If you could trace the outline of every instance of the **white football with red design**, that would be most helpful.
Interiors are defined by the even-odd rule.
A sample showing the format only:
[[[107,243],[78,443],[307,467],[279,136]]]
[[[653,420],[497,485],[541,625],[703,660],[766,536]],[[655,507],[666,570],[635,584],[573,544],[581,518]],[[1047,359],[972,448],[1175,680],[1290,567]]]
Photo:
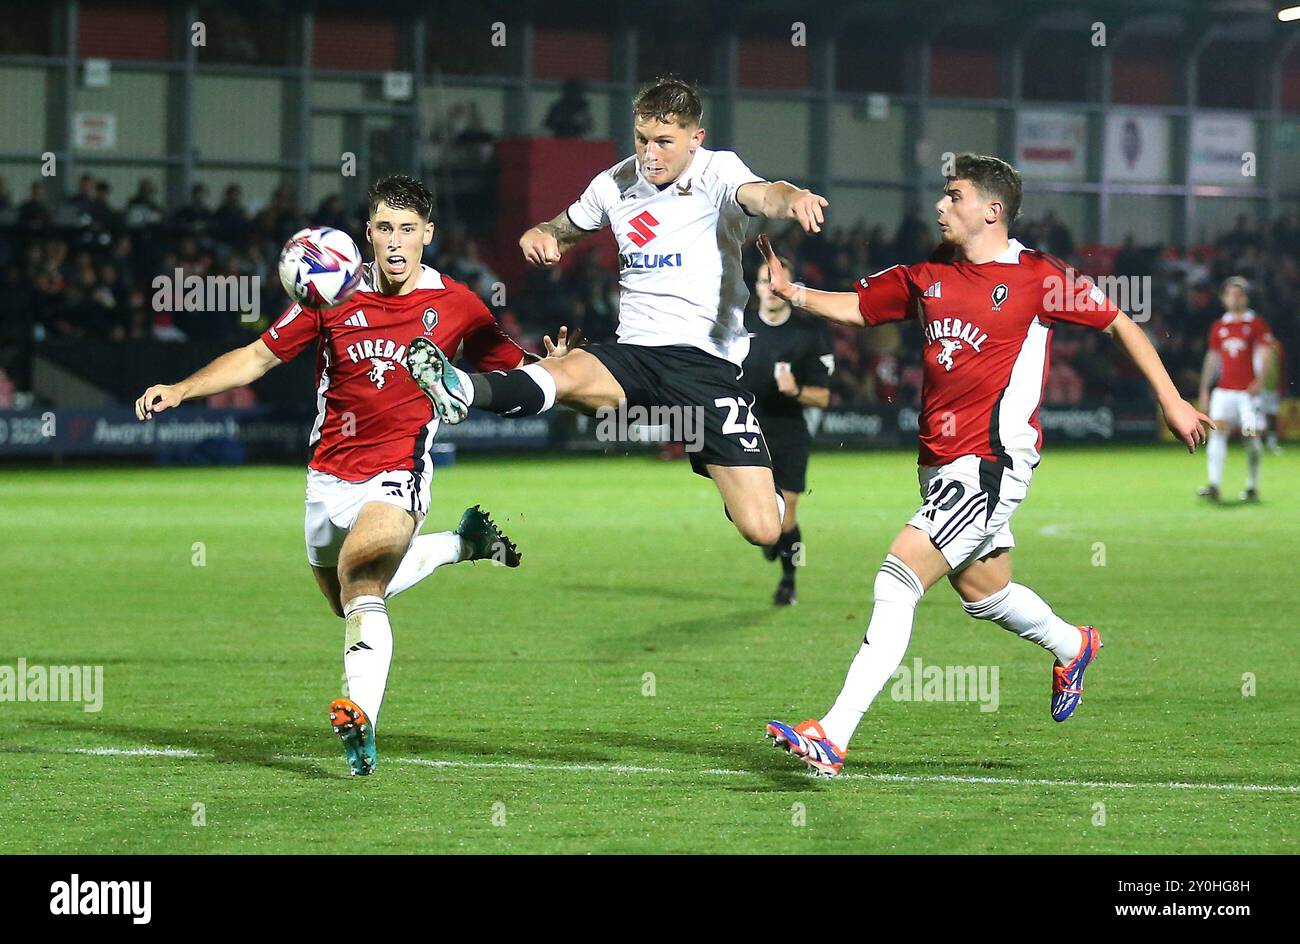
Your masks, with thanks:
[[[310,308],[319,309],[332,308],[346,301],[360,284],[362,261],[357,245],[346,232],[328,227],[309,227],[298,232],[286,243],[280,255],[278,269],[283,288],[294,300]]]

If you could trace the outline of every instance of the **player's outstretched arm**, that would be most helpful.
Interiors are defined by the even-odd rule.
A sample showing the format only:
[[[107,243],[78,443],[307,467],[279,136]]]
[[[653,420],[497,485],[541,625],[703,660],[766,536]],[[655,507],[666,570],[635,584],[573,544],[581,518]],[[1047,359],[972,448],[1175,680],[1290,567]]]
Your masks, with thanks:
[[[834,292],[811,289],[801,284],[791,282],[789,276],[766,235],[760,235],[757,245],[768,267],[771,291],[793,305],[828,321],[855,326],[865,326],[866,322],[859,308],[857,293],[851,292]]]
[[[563,254],[592,232],[582,229],[575,225],[569,217],[566,210],[551,220],[534,226],[524,233],[520,240],[520,246],[525,258],[529,263],[537,266],[548,267],[558,263]]]
[[[246,385],[256,380],[280,363],[279,359],[259,337],[251,344],[227,352],[179,383],[171,385],[152,385],[136,400],[135,409],[138,420],[152,419],[154,414],[176,406],[188,399],[208,396]]]
[[[1105,330],[1126,353],[1146,378],[1156,394],[1167,425],[1174,434],[1193,454],[1197,445],[1205,443],[1210,429],[1217,429],[1208,416],[1198,410],[1179,395],[1157,352],[1144,332],[1124,313],[1120,312]]]
[[[778,220],[793,219],[808,233],[819,233],[825,221],[823,210],[828,207],[828,201],[823,197],[810,191],[796,187],[786,181],[747,183],[738,188],[736,198],[743,208],[752,214]]]

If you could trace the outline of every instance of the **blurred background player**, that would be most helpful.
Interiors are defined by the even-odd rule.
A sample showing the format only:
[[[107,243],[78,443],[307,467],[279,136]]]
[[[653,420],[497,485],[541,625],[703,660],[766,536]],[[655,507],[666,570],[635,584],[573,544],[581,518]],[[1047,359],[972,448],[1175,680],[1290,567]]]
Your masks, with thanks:
[[[633,100],[635,154],[597,175],[575,202],[557,216],[524,232],[519,244],[531,265],[551,268],[580,240],[608,225],[619,246],[618,342],[595,345],[515,371],[468,374],[454,367],[443,351],[419,341],[412,344],[412,366],[443,420],[458,424],[473,406],[508,416],[536,415],[559,403],[587,413],[626,406],[700,411],[703,428],[702,448],[689,453],[694,472],[712,479],[737,530],[750,543],[767,547],[780,541],[784,502],[775,487],[768,448],[739,377],[749,343],[743,322],[748,293],[742,271],[742,245],[750,216],[795,221],[806,233],[820,233],[827,200],[784,181],[768,182],[750,170],[736,153],[703,148],[702,105],[698,90],[686,81],[668,76],[646,85]]]
[[[1225,312],[1211,327],[1201,373],[1200,406],[1207,411],[1217,428],[1211,432],[1207,448],[1208,483],[1197,494],[1212,501],[1219,501],[1229,439],[1234,431],[1239,432],[1246,450],[1247,464],[1246,488],[1239,494],[1242,501],[1258,501],[1264,419],[1260,413],[1260,377],[1273,371],[1273,335],[1267,323],[1249,308],[1249,283],[1241,276],[1231,276],[1222,283],[1220,297]]]
[[[395,175],[378,180],[370,190],[367,236],[375,261],[364,265],[361,286],[344,304],[320,311],[294,304],[254,342],[223,355],[178,384],[150,386],[136,402],[136,417],[143,420],[192,398],[206,397],[248,384],[310,347],[316,348],[318,405],[307,477],[305,533],[308,562],[334,613],[345,620],[344,665],[350,697],[334,699],[328,710],[333,729],[341,738],[352,775],[369,775],[376,766],[375,732],[392,657],[393,639],[385,599],[409,588],[444,564],[488,558],[516,567],[520,559],[513,545],[477,506],[466,511],[456,531],[417,535],[430,506],[431,450],[439,422],[427,399],[402,367],[409,338],[416,334],[433,337],[453,350],[463,345],[470,361],[487,370],[519,366],[526,357],[473,292],[419,261],[434,232],[431,192],[416,179]]]
[[[1281,409],[1281,400],[1286,388],[1285,363],[1285,349],[1280,338],[1274,337],[1270,345],[1261,345],[1256,351],[1256,362],[1255,367],[1259,385],[1258,411],[1264,418],[1263,446],[1269,452],[1275,455],[1280,454],[1282,449],[1278,441],[1278,427]]]
[[[804,544],[796,515],[799,497],[806,489],[806,476],[812,439],[805,416],[805,407],[827,408],[830,398],[829,381],[835,361],[829,334],[824,324],[794,313],[790,303],[771,292],[768,265],[763,262],[757,271],[755,281],[757,304],[746,316],[745,324],[751,338],[741,380],[754,396],[753,408],[763,430],[772,457],[774,480],[786,503],[779,542],[762,549],[767,560],[780,559],[783,573],[773,598],[774,605],[785,606],[796,604],[796,568],[804,563]],[[788,258],[780,261],[789,273],[795,271]]]
[[[1055,722],[1067,721],[1081,701],[1084,671],[1097,655],[1102,641],[1095,627],[1066,622],[1033,589],[1011,582],[1012,516],[1025,497],[1040,459],[1042,432],[1037,415],[1047,376],[1051,329],[1059,321],[1108,332],[1156,392],[1167,426],[1191,451],[1204,440],[1207,418],[1181,398],[1147,335],[1094,285],[1072,275],[1060,261],[1009,238],[1008,228],[1018,215],[1023,193],[1019,171],[998,158],[962,153],[936,207],[943,244],[922,265],[896,265],[858,280],[856,292],[817,291],[792,284],[765,235],[758,240],[771,270],[771,291],[818,316],[841,324],[868,326],[920,317],[925,345],[925,370],[919,458],[922,505],[894,539],[875,579],[872,620],[835,703],[824,717],[796,725],[769,721],[767,736],[820,774],[840,774],[848,745],[863,716],[905,656],[919,599],[946,576],[972,618],[989,620],[1054,655],[1050,710]],[[1052,297],[1081,300],[1063,307]]]

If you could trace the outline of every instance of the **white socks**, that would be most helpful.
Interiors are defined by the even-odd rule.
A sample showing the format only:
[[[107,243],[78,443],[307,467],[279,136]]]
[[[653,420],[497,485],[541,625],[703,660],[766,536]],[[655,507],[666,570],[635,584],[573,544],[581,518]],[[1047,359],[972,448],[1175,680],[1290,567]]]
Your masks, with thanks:
[[[377,723],[392,656],[393,646],[391,627],[383,598],[376,596],[365,595],[356,597],[344,604],[345,630],[344,667],[348,685],[349,696],[366,714],[372,725],[372,731],[377,729]]]
[[[530,363],[520,369],[534,381],[543,393],[543,404],[538,413],[545,412],[554,406],[557,394],[557,388],[553,375],[538,363]]]
[[[864,641],[850,667],[842,690],[831,709],[821,721],[822,728],[828,738],[841,749],[846,749],[863,715],[900,664],[907,650],[917,604],[925,592],[921,581],[907,565],[891,554],[887,555],[875,580],[873,612]]]
[[[1206,450],[1208,471],[1208,484],[1217,488],[1221,487],[1228,446],[1228,436],[1226,430],[1212,430],[1209,434]]]
[[[980,601],[972,602],[963,601],[963,607],[973,618],[993,621],[1005,629],[1041,646],[1054,654],[1064,666],[1077,656],[1081,647],[1081,634],[1078,628],[1057,616],[1048,604],[1032,590],[1022,585],[1011,583],[1002,590]]]
[[[1208,484],[1221,489],[1228,448],[1228,435],[1225,430],[1210,431],[1206,450],[1208,471]],[[1263,444],[1260,436],[1242,436],[1247,458],[1247,489],[1258,489]]]
[[[384,598],[390,598],[411,587],[443,565],[457,563],[463,559],[463,546],[461,537],[454,532],[449,531],[420,535],[415,538],[386,589]]]
[[[1247,488],[1254,490],[1258,489],[1260,473],[1260,468],[1263,445],[1260,435],[1244,438],[1247,457],[1247,465],[1248,469],[1247,480]]]

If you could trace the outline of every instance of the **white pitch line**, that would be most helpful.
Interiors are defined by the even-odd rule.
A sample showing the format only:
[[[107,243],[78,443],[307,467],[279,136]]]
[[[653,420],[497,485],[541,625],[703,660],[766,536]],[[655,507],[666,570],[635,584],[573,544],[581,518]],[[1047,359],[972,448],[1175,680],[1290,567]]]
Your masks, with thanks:
[[[1300,785],[1253,784],[1249,783],[1127,782],[942,775],[909,775],[885,773],[848,772],[834,779],[889,783],[1056,787],[1114,790],[1151,789],[1300,794]],[[599,773],[619,775],[653,775],[730,777],[761,776],[762,772],[719,768],[698,770],[618,764],[552,764],[512,761],[475,761],[398,757],[380,758],[386,762],[442,769],[494,769],[567,773]],[[196,759],[210,758],[215,755],[184,749],[162,749],[146,748],[124,749],[102,747],[98,748],[41,748],[33,752],[94,756],[153,757]],[[338,758],[297,755],[275,755],[273,759],[279,761],[322,763],[332,763]]]
[[[127,757],[161,757],[199,759],[209,756],[202,753],[187,749],[166,749],[144,748],[123,749],[106,747],[97,747],[93,748],[35,748],[32,752],[114,757],[120,756]]]

